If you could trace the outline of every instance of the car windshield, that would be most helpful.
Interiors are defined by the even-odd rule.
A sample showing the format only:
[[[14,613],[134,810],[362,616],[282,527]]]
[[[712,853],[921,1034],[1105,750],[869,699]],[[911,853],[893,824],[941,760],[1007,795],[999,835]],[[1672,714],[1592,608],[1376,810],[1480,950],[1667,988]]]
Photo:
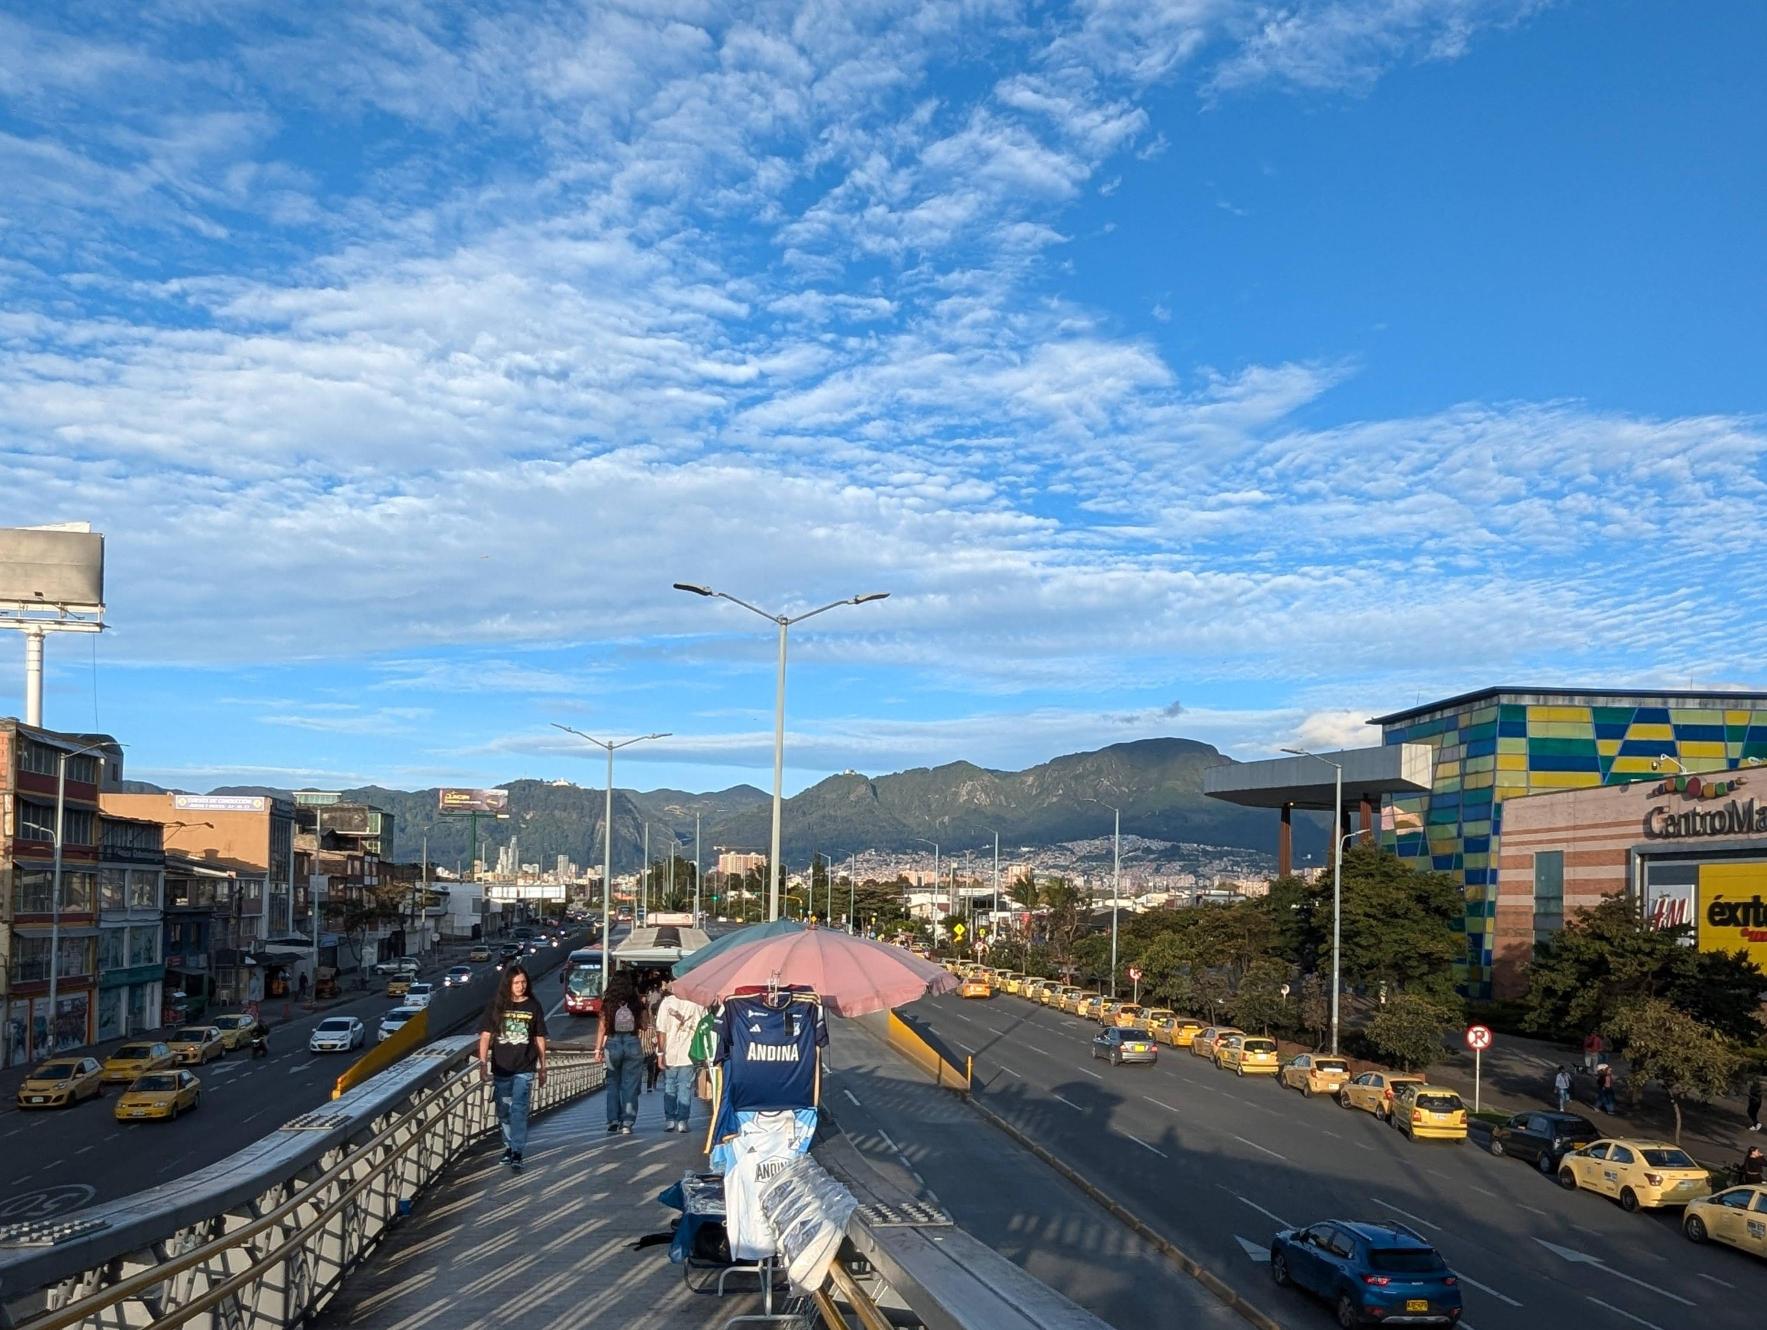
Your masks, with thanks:
[[[1645,1163],[1655,1167],[1678,1168],[1697,1168],[1695,1161],[1683,1151],[1677,1148],[1647,1148],[1640,1151]]]
[[[39,1067],[34,1074],[34,1079],[47,1080],[57,1080],[69,1078],[77,1073],[77,1064],[69,1062],[46,1063]]]
[[[396,1008],[386,1014],[382,1019],[383,1024],[391,1024],[395,1025],[402,1024],[409,1020],[415,1013],[414,1009],[404,1008]]]
[[[349,1018],[327,1018],[317,1028],[317,1032],[326,1033],[345,1033],[351,1029]]]
[[[170,1074],[153,1074],[138,1078],[130,1089],[134,1091],[151,1092],[176,1090],[178,1086],[177,1076]]]
[[[568,989],[571,994],[578,997],[593,996],[601,992],[601,972],[599,968],[583,968],[573,971],[569,977]]]
[[[414,994],[431,991],[432,985],[426,982],[412,984],[409,991]]]
[[[188,1027],[178,1031],[177,1039],[188,1042],[205,1042],[209,1037],[209,1030],[204,1027]]]
[[[1277,1046],[1273,1040],[1261,1038],[1249,1038],[1244,1041],[1243,1048],[1248,1052],[1274,1052]]]
[[[452,968],[451,972],[457,975],[470,975],[471,971],[470,967],[463,965],[459,965]]]
[[[154,1051],[151,1046],[141,1045],[125,1045],[117,1050],[112,1056],[120,1060],[137,1060],[144,1059],[154,1056]]]
[[[1427,1249],[1374,1249],[1369,1252],[1370,1265],[1375,1270],[1396,1273],[1429,1273],[1440,1272],[1446,1269],[1444,1262],[1435,1251]]]
[[[1462,1102],[1455,1093],[1424,1093],[1416,1096],[1417,1106],[1423,1110],[1435,1112],[1452,1112],[1462,1108]]]

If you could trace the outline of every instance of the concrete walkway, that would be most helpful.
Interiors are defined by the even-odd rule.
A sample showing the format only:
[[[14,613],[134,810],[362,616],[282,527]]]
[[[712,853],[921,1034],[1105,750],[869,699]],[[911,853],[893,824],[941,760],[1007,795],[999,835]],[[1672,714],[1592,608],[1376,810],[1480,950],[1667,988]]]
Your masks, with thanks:
[[[661,1091],[643,1094],[635,1135],[608,1137],[603,1096],[593,1094],[534,1122],[522,1175],[516,1177],[498,1162],[499,1146],[491,1143],[461,1166],[442,1187],[422,1198],[414,1215],[349,1281],[317,1325],[358,1330],[417,1330],[429,1327],[508,1326],[529,1330],[573,1330],[590,1325],[636,1330],[707,1330],[760,1305],[751,1280],[733,1281],[727,1298],[697,1295],[684,1287],[680,1267],[669,1263],[666,1245],[629,1249],[643,1235],[666,1231],[676,1213],[656,1203],[655,1196],[688,1169],[703,1169],[703,1117],[687,1136],[661,1133]]]

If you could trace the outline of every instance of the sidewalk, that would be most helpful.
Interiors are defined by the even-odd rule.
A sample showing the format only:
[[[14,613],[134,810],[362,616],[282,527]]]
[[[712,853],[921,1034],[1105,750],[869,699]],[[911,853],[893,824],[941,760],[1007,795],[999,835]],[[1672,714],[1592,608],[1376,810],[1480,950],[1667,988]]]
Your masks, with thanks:
[[[732,1280],[728,1297],[693,1294],[668,1258],[666,1243],[633,1250],[640,1237],[666,1231],[674,1214],[654,1198],[689,1169],[703,1168],[703,1115],[688,1136],[661,1133],[661,1092],[643,1094],[634,1136],[607,1136],[603,1095],[594,1093],[535,1121],[525,1154],[526,1171],[517,1177],[498,1163],[499,1146],[493,1139],[418,1203],[415,1212],[349,1280],[315,1325],[325,1330],[409,1330],[413,1327],[518,1326],[523,1330],[570,1330],[587,1325],[665,1330],[709,1330],[760,1306],[753,1279]]]

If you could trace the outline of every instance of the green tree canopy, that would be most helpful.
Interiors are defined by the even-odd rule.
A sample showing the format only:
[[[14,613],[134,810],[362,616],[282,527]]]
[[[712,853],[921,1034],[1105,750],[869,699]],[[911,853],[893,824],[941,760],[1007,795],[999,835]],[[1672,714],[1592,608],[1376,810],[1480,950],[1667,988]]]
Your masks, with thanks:
[[[1383,1004],[1366,1026],[1364,1036],[1371,1047],[1386,1060],[1406,1071],[1426,1066],[1442,1057],[1444,1035],[1458,1022],[1457,1014],[1451,1006],[1429,994],[1406,992]]]
[[[1670,1099],[1675,1114],[1675,1142],[1680,1144],[1683,1099],[1708,1099],[1728,1092],[1744,1065],[1741,1054],[1732,1041],[1659,996],[1628,999],[1610,1014],[1606,1023],[1630,1063],[1635,1089],[1649,1079],[1658,1082]]]

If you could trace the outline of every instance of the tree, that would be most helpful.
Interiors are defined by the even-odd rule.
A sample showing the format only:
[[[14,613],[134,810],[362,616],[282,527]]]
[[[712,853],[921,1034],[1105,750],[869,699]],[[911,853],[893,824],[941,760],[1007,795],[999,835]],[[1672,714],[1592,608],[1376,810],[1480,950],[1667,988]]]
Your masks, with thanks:
[[[1090,894],[1061,878],[1054,878],[1041,885],[1042,897],[1048,911],[1047,920],[1049,946],[1059,968],[1072,964],[1074,944],[1085,924],[1091,902]]]
[[[1426,1066],[1440,1058],[1443,1050],[1443,1036],[1456,1022],[1456,1017],[1449,1007],[1432,996],[1419,993],[1401,993],[1382,1006],[1366,1026],[1364,1036],[1371,1047],[1386,1060],[1406,1071]]]
[[[1670,1098],[1675,1117],[1675,1143],[1680,1144],[1683,1098],[1708,1099],[1728,1092],[1744,1064],[1740,1051],[1723,1034],[1699,1022],[1663,998],[1649,997],[1630,1000],[1614,1011],[1605,1024],[1629,1060],[1635,1091],[1654,1079]]]
[[[1301,1028],[1313,1036],[1313,1043],[1316,1051],[1323,1046],[1330,1028],[1329,998],[1324,985],[1316,973],[1308,973],[1301,981],[1299,992],[1299,1019]]]
[[[1262,957],[1251,964],[1237,986],[1232,999],[1232,1009],[1235,1021],[1247,1030],[1255,1028],[1268,1035],[1272,1027],[1286,1024],[1289,1018],[1288,1002],[1281,991],[1289,976],[1289,968],[1286,962],[1275,957]]]

